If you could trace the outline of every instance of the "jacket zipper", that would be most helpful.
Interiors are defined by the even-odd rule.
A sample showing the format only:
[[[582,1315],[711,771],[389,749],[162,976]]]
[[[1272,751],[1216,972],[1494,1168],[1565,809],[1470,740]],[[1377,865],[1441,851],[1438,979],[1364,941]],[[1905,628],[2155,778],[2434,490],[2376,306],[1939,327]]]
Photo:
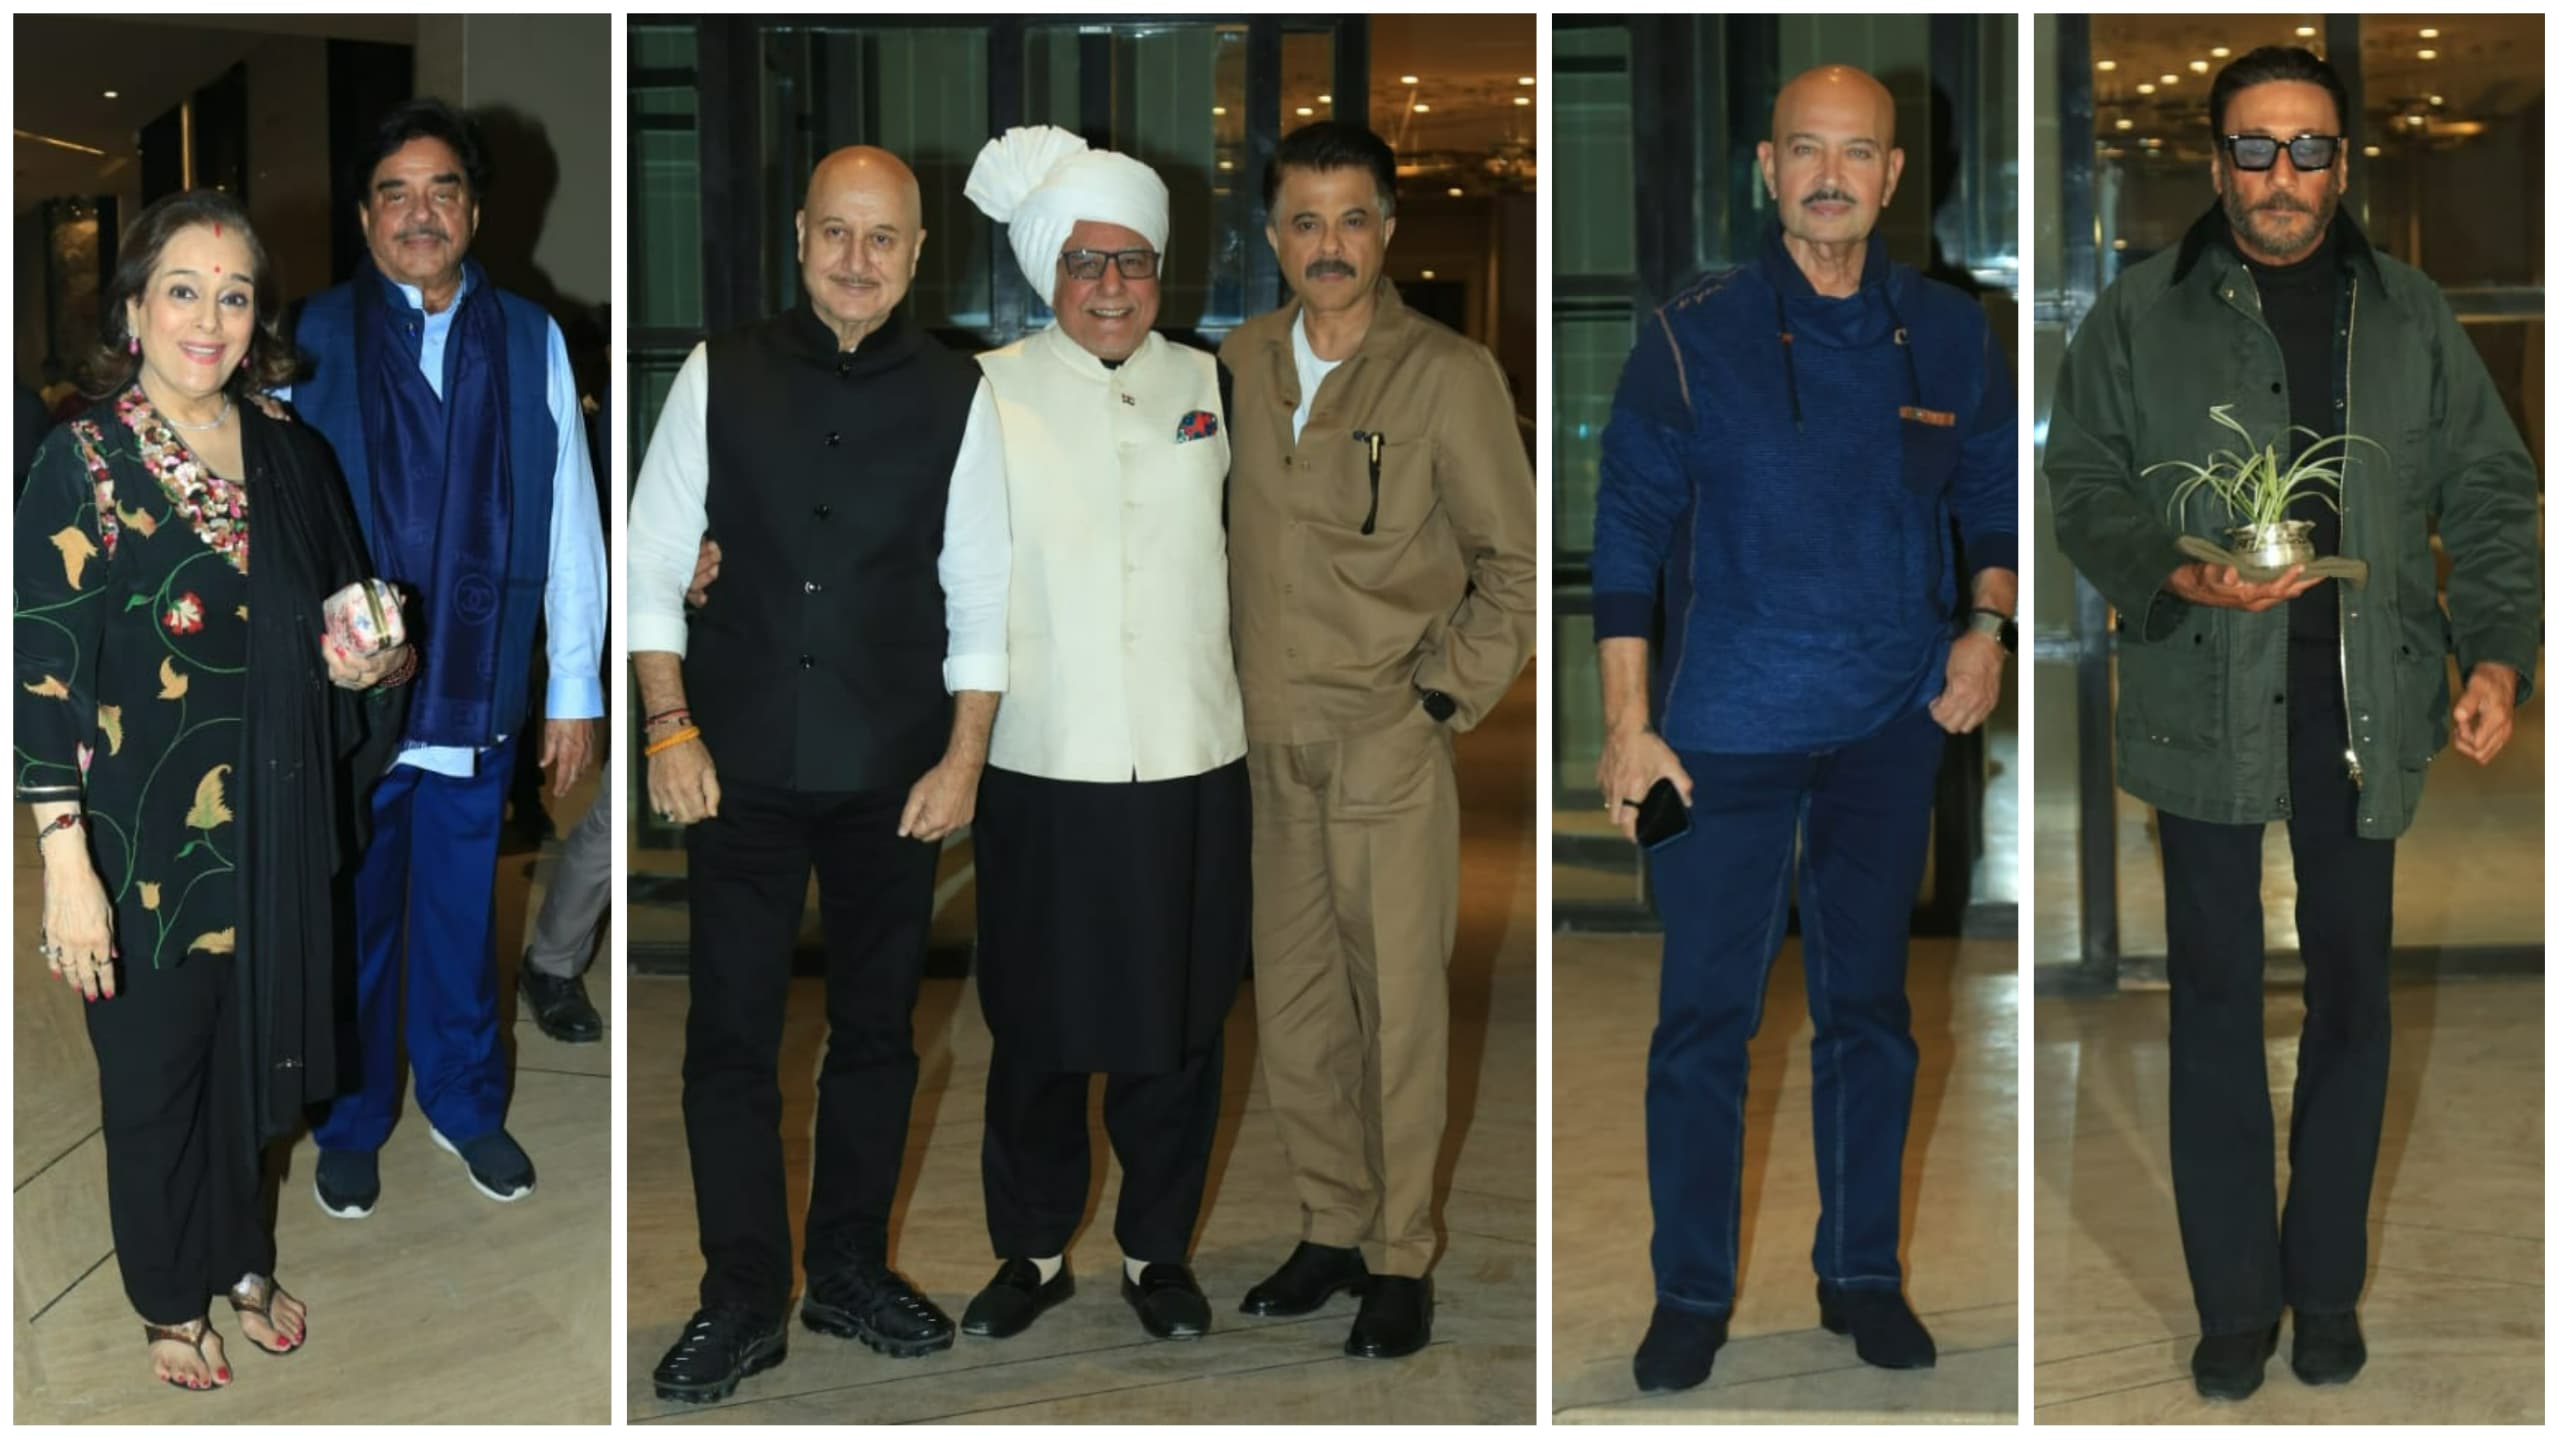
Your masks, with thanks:
[[[2339,615],[2339,663],[2341,678],[2341,701],[2347,730],[2344,756],[2351,781],[2360,793],[2364,780],[2364,771],[2355,746],[2356,716],[2349,687],[2347,624],[2348,615],[2345,582],[2341,579],[2331,579]],[[2355,279],[2351,274],[2343,279],[2347,287],[2348,311],[2346,373],[2346,415],[2342,423],[2342,433],[2353,433],[2352,373],[2353,337],[2357,299]],[[2341,463],[2337,501],[2340,518],[2340,537],[2343,550],[2347,502],[2343,486],[2349,467]]]

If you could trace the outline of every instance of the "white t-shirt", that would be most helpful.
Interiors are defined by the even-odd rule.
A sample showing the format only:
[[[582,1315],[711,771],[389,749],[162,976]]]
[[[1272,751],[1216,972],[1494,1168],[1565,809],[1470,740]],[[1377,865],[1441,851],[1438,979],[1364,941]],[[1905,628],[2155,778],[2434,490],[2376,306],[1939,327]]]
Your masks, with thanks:
[[[1297,375],[1301,390],[1301,399],[1293,417],[1293,442],[1301,435],[1320,387],[1325,377],[1342,362],[1322,359],[1313,352],[1306,333],[1303,307],[1291,330],[1292,345]]]

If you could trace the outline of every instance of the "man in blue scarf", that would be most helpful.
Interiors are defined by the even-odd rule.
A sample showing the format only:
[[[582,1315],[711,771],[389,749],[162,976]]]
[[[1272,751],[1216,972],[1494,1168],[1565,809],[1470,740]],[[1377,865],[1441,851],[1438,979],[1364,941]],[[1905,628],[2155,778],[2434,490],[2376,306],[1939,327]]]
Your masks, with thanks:
[[[1598,773],[1605,805],[1631,840],[1647,793],[1668,781],[1689,811],[1689,830],[1652,852],[1666,947],[1646,1095],[1656,1308],[1633,1368],[1645,1390],[1691,1387],[1706,1379],[1735,1300],[1747,1057],[1793,890],[1803,919],[1820,1207],[1813,1254],[1822,1324],[1852,1336],[1861,1360],[1891,1369],[1933,1365],[1934,1345],[1900,1292],[1902,1157],[1917,1063],[1905,983],[1908,923],[1926,861],[1934,778],[1945,735],[1977,728],[1997,701],[2016,599],[2015,387],[1979,306],[1888,258],[1872,231],[1902,172],[1890,92],[1862,71],[1825,65],[1783,89],[1758,160],[1777,218],[1751,262],[1700,281],[1647,318],[1620,381],[1604,445],[1593,554],[1594,607],[1608,734]],[[1949,520],[1961,535],[1971,595],[1960,604]],[[1658,667],[1650,659],[1657,603],[1667,616]]]
[[[315,1197],[334,1217],[368,1216],[380,1195],[377,1154],[394,1124],[402,1014],[418,1101],[436,1143],[464,1160],[475,1188],[501,1202],[531,1194],[535,1168],[504,1127],[509,1082],[498,1041],[493,882],[515,736],[535,717],[531,683],[537,627],[548,637],[542,756],[555,796],[567,793],[595,753],[605,604],[602,537],[574,382],[560,328],[535,304],[497,288],[468,254],[489,177],[476,127],[443,101],[416,99],[383,121],[358,204],[371,256],[350,280],[307,301],[295,336],[311,370],[293,389],[297,410],[333,444],[376,569],[410,597],[405,619],[422,664],[399,758],[372,794],[373,837],[357,881],[359,1088],[338,1098],[316,1129]]]

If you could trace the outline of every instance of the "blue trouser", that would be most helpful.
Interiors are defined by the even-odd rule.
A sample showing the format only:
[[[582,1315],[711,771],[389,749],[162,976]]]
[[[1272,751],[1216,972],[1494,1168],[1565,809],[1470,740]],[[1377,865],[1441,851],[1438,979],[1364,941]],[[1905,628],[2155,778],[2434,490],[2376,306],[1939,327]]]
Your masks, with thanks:
[[[373,833],[356,878],[358,1089],[335,1098],[313,1136],[324,1150],[372,1151],[382,1146],[391,1132],[400,1089],[398,1054],[404,1008],[407,1049],[420,1109],[435,1129],[457,1144],[497,1131],[505,1118],[507,1079],[497,1026],[494,882],[512,750],[502,746],[485,754],[478,774],[465,779],[395,765],[376,786],[371,797]]]
[[[1680,754],[1694,783],[1690,833],[1653,854],[1655,897],[1666,928],[1658,1023],[1652,1039],[1647,1088],[1647,1138],[1657,1296],[1661,1303],[1713,1316],[1731,1311],[1738,1265],[1748,1044],[1759,1028],[1769,971],[1784,939],[1791,877],[1799,892],[1807,998],[1812,1019],[1814,1142],[1821,1209],[1812,1257],[1817,1278],[1844,1289],[1899,1290],[1900,1177],[1917,1060],[1905,987],[1909,920],[1926,859],[1934,778],[1945,735],[1924,708],[1838,750],[1807,754]]]

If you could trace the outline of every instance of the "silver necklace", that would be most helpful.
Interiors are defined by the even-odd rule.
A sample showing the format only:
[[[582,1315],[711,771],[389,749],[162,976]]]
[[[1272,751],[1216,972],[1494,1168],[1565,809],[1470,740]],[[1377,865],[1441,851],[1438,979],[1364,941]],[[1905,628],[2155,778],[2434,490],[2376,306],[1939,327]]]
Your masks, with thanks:
[[[161,414],[172,426],[183,431],[200,432],[216,429],[222,426],[227,419],[231,405],[230,397],[226,393],[216,416],[211,421],[199,424],[189,424],[179,420],[164,408]]]

